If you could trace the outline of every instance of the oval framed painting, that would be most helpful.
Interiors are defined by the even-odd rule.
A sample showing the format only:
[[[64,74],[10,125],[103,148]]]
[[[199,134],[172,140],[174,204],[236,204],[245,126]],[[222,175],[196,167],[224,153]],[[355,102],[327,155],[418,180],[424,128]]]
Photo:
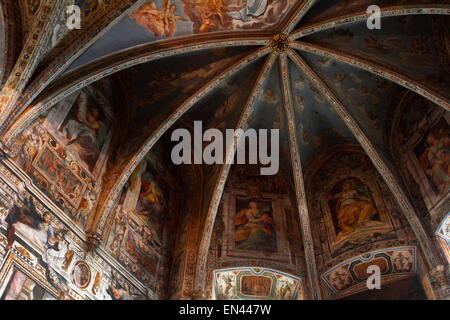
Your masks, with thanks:
[[[91,271],[89,266],[86,262],[82,261],[78,261],[75,265],[73,270],[72,273],[72,280],[75,285],[81,289],[86,289],[89,285],[91,281]]]

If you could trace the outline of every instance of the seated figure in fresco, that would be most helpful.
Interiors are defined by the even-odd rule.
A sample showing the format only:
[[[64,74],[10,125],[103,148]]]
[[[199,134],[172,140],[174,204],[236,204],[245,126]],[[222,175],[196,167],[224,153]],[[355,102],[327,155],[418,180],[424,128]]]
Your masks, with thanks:
[[[273,220],[268,212],[260,209],[256,201],[250,201],[247,208],[240,210],[235,217],[235,236],[236,248],[241,249],[253,250],[276,251],[276,244],[274,224]]]
[[[338,224],[341,230],[336,238],[339,240],[353,233],[355,227],[362,227],[367,226],[370,222],[372,217],[378,212],[369,198],[363,196],[354,188],[351,180],[345,180],[342,185],[342,191],[336,194],[331,197],[332,200],[337,200],[336,209]]]
[[[141,188],[139,196],[139,200],[136,208],[136,212],[141,215],[148,216],[154,215],[158,216],[164,208],[164,196],[159,186],[152,173],[147,171],[142,175],[141,180]]]
[[[68,120],[63,130],[66,136],[68,146],[72,145],[79,155],[80,157],[90,168],[92,170],[102,146],[106,139],[107,133],[107,129],[105,124],[101,119],[99,108],[89,107],[88,97],[82,90],[77,100],[77,112],[74,119]]]
[[[427,146],[420,156],[420,163],[425,172],[440,193],[448,187],[450,180],[450,139],[443,128],[435,135],[431,133],[426,138]]]

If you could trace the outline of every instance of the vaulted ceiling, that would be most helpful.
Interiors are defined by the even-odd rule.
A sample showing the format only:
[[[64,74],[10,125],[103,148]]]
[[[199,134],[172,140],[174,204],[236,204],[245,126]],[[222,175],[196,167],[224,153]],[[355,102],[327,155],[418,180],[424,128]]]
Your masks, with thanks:
[[[410,223],[417,226],[414,231],[420,236],[425,234],[398,178],[393,159],[387,149],[393,111],[406,91],[411,91],[448,111],[450,105],[448,43],[445,39],[449,23],[450,1],[425,0],[345,1],[284,0],[270,1],[256,19],[250,19],[245,11],[227,10],[233,1],[205,1],[169,0],[173,24],[165,25],[157,17],[168,3],[162,0],[152,1],[75,1],[83,9],[81,30],[68,30],[60,9],[74,1],[36,1],[0,2],[0,78],[3,84],[0,99],[1,142],[10,149],[25,130],[85,88],[94,88],[108,82],[107,97],[112,103],[114,135],[97,203],[92,209],[86,231],[100,231],[130,177],[151,150],[162,147],[167,156],[170,152],[170,133],[173,128],[189,126],[196,120],[202,120],[204,127],[221,129],[230,128],[281,129],[281,169],[299,212],[307,261],[315,261],[303,177],[319,156],[336,145],[357,144],[368,155],[391,189],[404,205]],[[199,261],[205,261],[216,215],[231,165],[201,166],[201,172],[205,176],[203,230],[200,245]],[[366,22],[368,5],[375,3],[382,8],[381,30],[368,30]],[[206,9],[216,12],[209,18],[201,16]],[[180,181],[188,181],[190,177],[179,170]],[[307,272],[314,273],[315,264],[309,263]],[[422,249],[429,253],[429,244],[423,242]],[[232,157],[235,150],[228,150],[227,157]]]

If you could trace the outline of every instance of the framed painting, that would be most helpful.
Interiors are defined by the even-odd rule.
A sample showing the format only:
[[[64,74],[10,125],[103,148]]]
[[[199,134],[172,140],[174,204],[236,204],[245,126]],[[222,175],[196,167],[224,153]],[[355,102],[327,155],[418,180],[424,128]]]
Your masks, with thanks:
[[[0,300],[57,300],[60,294],[47,280],[45,274],[45,270],[38,265],[34,266],[20,258],[20,257],[13,252],[10,252],[4,262],[0,271]]]
[[[327,185],[326,189],[321,196],[321,206],[323,211],[325,211],[325,220],[328,238],[332,251],[336,250],[350,243],[361,241],[367,238],[373,238],[374,234],[382,235],[387,233],[392,230],[392,223],[376,184],[369,178],[360,173],[355,172],[346,176],[337,177]]]
[[[303,299],[302,278],[273,269],[249,267],[240,267],[236,268],[213,270],[213,286],[215,298],[219,300],[288,300]]]
[[[66,146],[69,151],[77,160],[83,168],[89,172],[95,177],[99,177],[106,162],[108,149],[112,134],[113,116],[110,103],[103,92],[97,91],[89,86],[70,96],[51,111],[44,124],[44,126],[52,135],[59,144]]]
[[[224,220],[229,232],[224,234],[226,246],[225,250],[228,256],[247,258],[262,258],[286,262],[289,258],[289,250],[286,232],[285,210],[289,207],[285,199],[280,199],[279,195],[272,195],[266,194],[259,197],[251,197],[241,191],[231,191],[224,194]]]
[[[423,198],[429,211],[449,201],[450,195],[450,115],[447,113],[443,115],[441,110],[437,110],[431,115],[427,125],[428,129],[423,132],[419,131],[408,142],[408,158],[410,159],[408,168],[420,189]]]

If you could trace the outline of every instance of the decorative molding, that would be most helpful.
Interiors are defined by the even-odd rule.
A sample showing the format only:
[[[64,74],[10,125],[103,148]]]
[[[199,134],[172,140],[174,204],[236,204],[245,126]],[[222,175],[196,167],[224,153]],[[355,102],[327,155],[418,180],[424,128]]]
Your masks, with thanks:
[[[42,57],[43,46],[47,43],[50,36],[50,31],[52,26],[58,17],[59,13],[63,8],[64,2],[60,1],[56,2],[51,0],[47,0],[41,4],[41,8],[38,13],[38,17],[36,17],[33,26],[20,55],[9,77],[0,93],[0,123],[4,123],[7,118],[12,111],[22,91],[30,80]]]
[[[321,56],[331,58],[369,72],[386,79],[415,92],[445,109],[445,110],[450,111],[450,102],[444,97],[428,88],[424,85],[394,70],[390,67],[380,63],[372,61],[368,57],[361,58],[351,54],[343,53],[331,48],[303,42],[292,42],[290,47],[300,50],[312,53]]]
[[[99,233],[106,223],[111,212],[122,189],[129,177],[145,156],[160,138],[172,125],[196,103],[220,84],[220,83],[246,66],[250,63],[266,55],[270,52],[270,48],[260,48],[242,59],[214,78],[208,83],[201,88],[194,94],[185,101],[152,133],[144,144],[131,159],[123,171],[114,187],[109,193],[100,211],[101,216],[98,224],[96,227]]]
[[[200,40],[199,43],[191,43],[189,44],[179,40],[171,42],[171,44],[159,42],[144,46],[140,46],[105,58],[73,71],[63,77],[47,92],[34,104],[15,121],[6,125],[1,137],[2,141],[8,145],[23,129],[28,126],[36,119],[65,98],[75,92],[92,83],[110,75],[137,65],[189,52],[194,52],[209,49],[221,48],[239,46],[258,46],[267,45],[270,41],[265,37],[236,36],[236,40],[231,40],[227,38],[216,40],[210,40],[218,37],[212,34],[207,40]]]
[[[270,42],[270,46],[273,52],[276,53],[280,54],[288,50],[290,46],[290,42],[288,37],[287,36],[283,34],[279,34],[279,35],[274,36]]]
[[[289,34],[290,34],[299,22],[306,14],[312,7],[317,1],[318,0],[304,0],[303,2],[296,10],[293,17],[291,19],[282,30],[282,33]]]
[[[436,266],[440,264],[431,241],[422,225],[414,208],[389,166],[384,161],[372,143],[364,132],[342,103],[325,83],[299,55],[291,49],[288,53],[289,56],[296,65],[304,71],[311,80],[324,94],[348,128],[359,142],[385,181],[395,198],[398,204],[414,232],[420,244],[421,248],[430,267]]]
[[[321,21],[316,23],[304,26],[292,32],[289,38],[293,41],[305,36],[306,36],[332,28],[338,28],[353,23],[367,20],[372,14],[367,13],[367,11],[362,11],[345,15],[338,17],[334,17],[325,21]],[[381,17],[389,17],[411,15],[450,15],[450,5],[446,4],[416,5],[412,4],[413,5],[391,6],[381,8]]]
[[[315,259],[314,246],[312,237],[311,228],[306,199],[306,195],[303,176],[303,172],[297,138],[296,126],[294,112],[292,104],[292,94],[290,89],[288,65],[287,55],[283,53],[280,57],[280,75],[282,83],[282,88],[285,114],[288,127],[291,159],[295,188],[297,206],[302,233],[308,277],[310,284],[313,299],[321,300],[321,293],[318,278],[318,274]]]
[[[141,0],[133,5],[133,1],[125,0],[109,2],[108,3],[116,3],[118,9],[116,10],[109,8],[105,10],[104,15],[101,20],[87,28],[83,28],[81,32],[75,31],[77,35],[76,40],[71,43],[57,59],[53,59],[48,67],[35,78],[22,93],[23,87],[21,90],[20,98],[17,99],[14,108],[7,116],[9,117],[3,119],[6,126],[0,130],[0,133],[11,125],[14,120],[29,106],[31,102],[63,72],[74,61],[85,51],[102,35],[110,29],[135,7],[145,0]],[[47,41],[42,41],[47,44],[54,30],[47,30]],[[54,21],[58,18],[60,12],[66,10],[59,8],[54,15]],[[50,3],[58,3],[58,7],[62,5],[64,1],[59,1],[49,0]]]
[[[208,210],[206,216],[199,246],[196,268],[194,291],[201,291],[205,288],[206,266],[210,242],[214,224],[220,202],[224,189],[229,171],[238,145],[234,142],[226,151],[224,164],[220,167],[220,172],[213,188],[214,192],[209,202]],[[264,82],[277,56],[272,53],[267,59],[258,77],[241,114],[235,130],[244,129],[248,125],[248,121],[255,108],[255,103]],[[239,141],[244,131],[236,131],[235,137],[235,141]],[[268,47],[264,49],[270,50]]]

